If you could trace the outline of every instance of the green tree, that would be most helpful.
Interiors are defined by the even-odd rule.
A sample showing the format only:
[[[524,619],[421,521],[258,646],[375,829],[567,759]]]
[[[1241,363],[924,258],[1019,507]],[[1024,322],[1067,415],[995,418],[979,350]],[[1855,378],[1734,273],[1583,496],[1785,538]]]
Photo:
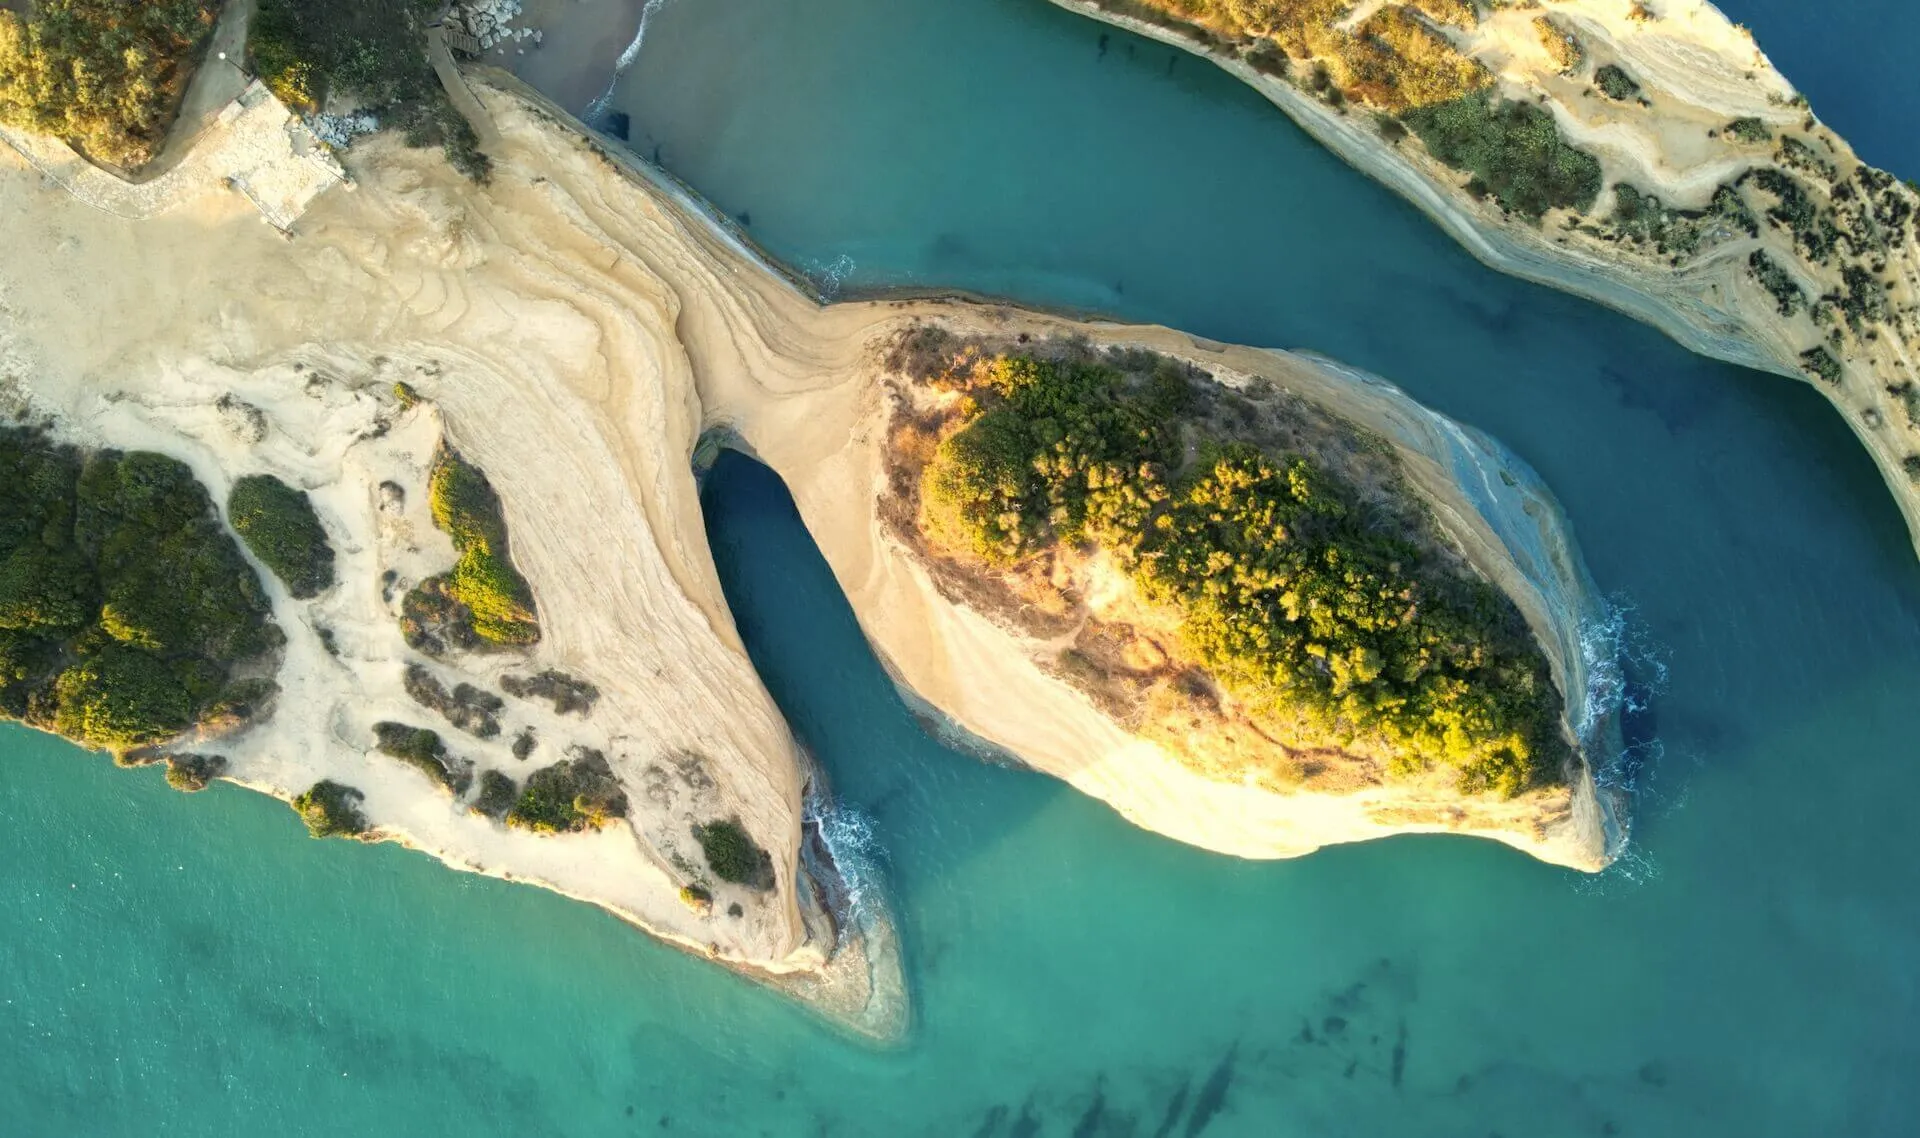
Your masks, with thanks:
[[[237,479],[228,497],[228,520],[258,558],[284,583],[295,598],[313,598],[333,584],[335,554],[308,496],[272,475],[256,474]]]
[[[92,747],[119,751],[160,742],[178,735],[193,724],[194,705],[189,693],[174,672],[161,659],[138,649],[108,646],[62,672],[55,685],[59,708],[54,723],[61,734]]]
[[[156,153],[169,121],[172,105],[191,72],[193,51],[211,31],[216,4],[206,0],[35,0],[26,16],[0,9],[0,120],[20,128],[63,138],[98,158],[126,166],[142,164]]]

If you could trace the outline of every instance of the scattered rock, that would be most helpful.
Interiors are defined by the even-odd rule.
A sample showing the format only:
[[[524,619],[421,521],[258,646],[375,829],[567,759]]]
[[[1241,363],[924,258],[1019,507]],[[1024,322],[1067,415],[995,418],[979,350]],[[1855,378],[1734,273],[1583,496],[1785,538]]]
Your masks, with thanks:
[[[185,793],[193,793],[206,789],[210,782],[225,772],[229,762],[224,756],[192,753],[179,753],[164,756],[167,765],[166,780],[169,786]]]
[[[252,405],[227,394],[222,396],[216,403],[223,427],[238,441],[248,445],[256,444],[264,440],[268,432],[269,422],[264,412]]]

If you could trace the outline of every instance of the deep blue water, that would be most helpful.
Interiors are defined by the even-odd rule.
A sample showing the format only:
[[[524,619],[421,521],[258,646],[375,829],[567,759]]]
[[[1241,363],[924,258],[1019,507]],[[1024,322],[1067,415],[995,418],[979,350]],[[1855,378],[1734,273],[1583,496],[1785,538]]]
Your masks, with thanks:
[[[1920,80],[1911,64],[1915,45],[1920,43],[1920,5],[1896,0],[1833,0],[1811,5],[1802,0],[1717,0],[1719,8],[1735,21],[1747,25],[1777,67],[1795,83],[1821,118],[1851,143],[1863,159],[1906,178],[1920,179]]]
[[[842,1040],[778,997],[650,943],[590,909],[530,890],[448,873],[405,851],[306,841],[284,807],[224,786],[196,799],[20,731],[0,741],[0,1134],[444,1133],[797,1135],[1632,1136],[1908,1135],[1917,1106],[1920,869],[1908,849],[1920,643],[1920,567],[1875,472],[1825,404],[1805,386],[1700,361],[1623,317],[1488,273],[1406,206],[1327,156],[1260,100],[1199,62],[1107,32],[1032,0],[670,0],[615,102],[633,116],[634,140],[735,214],[776,254],[856,286],[953,285],[1162,321],[1224,339],[1318,349],[1368,368],[1502,439],[1541,471],[1565,503],[1601,587],[1626,602],[1669,677],[1640,729],[1654,734],[1631,859],[1596,881],[1472,840],[1412,837],[1264,865],[1213,857],[1142,832],[1051,780],[982,764],[929,742],[893,696],[776,478],[743,459],[723,459],[702,491],[717,561],[749,648],[796,729],[873,831],[899,915],[919,1021],[903,1049],[877,1053]],[[1760,24],[1763,42],[1842,131],[1850,126]],[[1912,115],[1891,61],[1886,108]]]

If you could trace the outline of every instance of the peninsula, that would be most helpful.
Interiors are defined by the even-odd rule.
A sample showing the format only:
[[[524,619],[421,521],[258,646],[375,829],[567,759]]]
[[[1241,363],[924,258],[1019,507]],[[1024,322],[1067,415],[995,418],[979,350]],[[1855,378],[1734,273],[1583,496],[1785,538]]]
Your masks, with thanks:
[[[447,79],[460,119],[428,150],[380,133],[336,157],[269,89],[248,85],[166,174],[130,185],[49,137],[8,129],[0,155],[0,392],[8,482],[0,496],[0,691],[7,713],[135,763],[164,760],[182,790],[223,778],[292,802],[312,834],[404,842],[461,869],[537,884],[599,905],[663,938],[784,988],[866,1035],[894,1038],[908,1021],[903,974],[883,900],[849,910],[823,826],[832,799],[748,663],[705,545],[694,459],[716,440],[755,454],[781,474],[902,693],[955,739],[1065,779],[1148,829],[1241,857],[1294,857],[1325,845],[1417,831],[1479,835],[1582,870],[1603,868],[1622,841],[1620,811],[1595,774],[1618,750],[1582,635],[1596,602],[1557,505],[1528,469],[1491,441],[1332,361],[954,299],[820,304],[690,195],[503,74],[481,69]]]
[[[1703,0],[1052,0],[1061,6],[1204,56],[1249,84],[1346,161],[1408,198],[1490,267],[1598,301],[1661,328],[1691,350],[1740,365],[1808,380],[1827,396],[1871,454],[1920,543],[1920,191],[1860,161],[1843,139],[1823,125],[1745,31]]]

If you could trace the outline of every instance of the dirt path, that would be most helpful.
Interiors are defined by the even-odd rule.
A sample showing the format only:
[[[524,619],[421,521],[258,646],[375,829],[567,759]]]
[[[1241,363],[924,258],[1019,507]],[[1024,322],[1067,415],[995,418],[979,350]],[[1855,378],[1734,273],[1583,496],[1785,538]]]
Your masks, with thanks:
[[[429,58],[435,72],[456,108],[475,130],[481,150],[491,150],[499,144],[499,133],[486,109],[473,94],[460,72],[447,44],[444,28],[435,24],[427,29]]]

